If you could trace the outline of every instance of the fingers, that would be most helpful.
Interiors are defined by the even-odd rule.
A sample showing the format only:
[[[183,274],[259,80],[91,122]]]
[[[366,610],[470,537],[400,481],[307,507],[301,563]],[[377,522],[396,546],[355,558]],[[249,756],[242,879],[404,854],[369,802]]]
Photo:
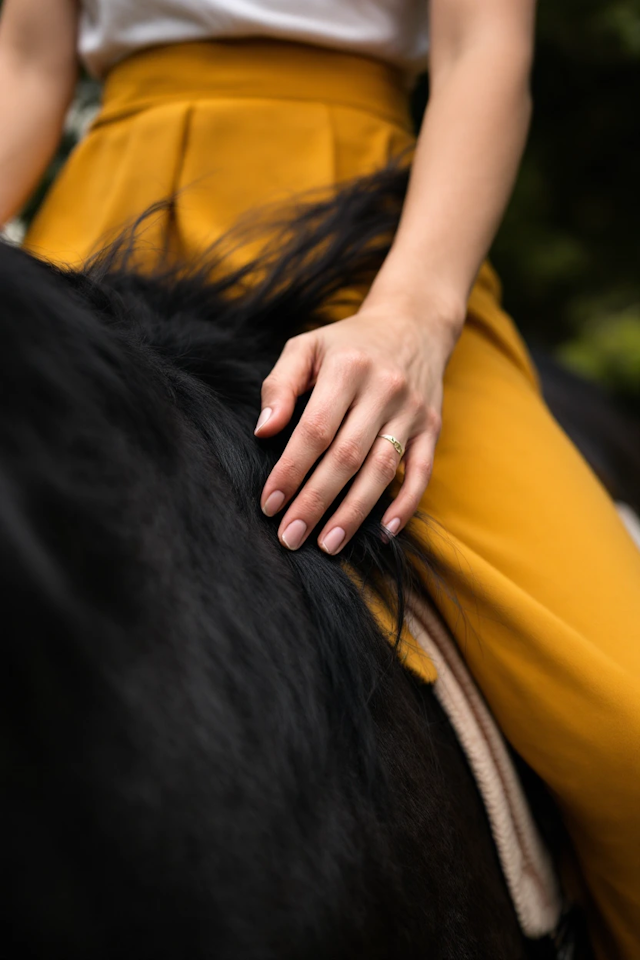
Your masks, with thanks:
[[[383,527],[393,536],[403,529],[418,509],[430,479],[433,463],[435,448],[439,430],[439,426],[413,440],[405,455],[405,474],[400,492],[386,512],[382,520]]]
[[[313,332],[291,339],[262,387],[263,408],[255,432],[265,438],[281,430],[292,415],[297,397],[313,387],[309,402],[264,487],[260,504],[267,517],[286,509],[278,530],[281,543],[293,551],[302,545],[349,481],[356,477],[349,492],[319,536],[318,543],[327,553],[336,554],[347,544],[395,476],[401,458],[394,444],[378,435],[390,434],[407,447],[404,482],[394,504],[387,510],[383,522],[391,536],[399,533],[416,511],[429,480],[440,423],[441,383],[410,387],[404,372],[378,358],[375,364],[363,350],[326,350]]]
[[[345,499],[318,537],[318,545],[329,554],[339,553],[348,542],[371,511],[394,476],[400,459],[393,446],[386,440],[378,438],[359,475]],[[433,430],[413,439],[405,456],[405,473],[401,491],[383,518],[383,525],[393,537],[405,526],[417,510],[430,478],[437,433]],[[382,432],[391,434],[402,442],[402,428],[391,425]],[[393,460],[396,468],[392,474],[391,465]]]
[[[280,458],[266,482],[261,499],[261,506],[266,515],[272,516],[293,497],[317,460],[332,444],[359,387],[359,381],[350,376],[348,366],[337,367],[325,362],[307,405]],[[342,485],[353,475],[364,460],[373,438],[376,416],[370,409],[367,419],[363,416],[357,441],[353,429],[347,432],[332,454],[332,460],[345,478]],[[328,506],[331,501],[320,495],[318,486],[314,485],[307,493],[306,499],[313,508],[311,512],[318,517],[321,500]],[[307,528],[311,529],[307,516]]]
[[[261,395],[262,407],[254,432],[257,436],[266,438],[272,436],[281,430],[290,421],[297,398],[313,386],[313,374],[315,363],[316,339],[310,336],[304,335],[291,339],[286,344],[279,358],[268,377],[263,382]]]
[[[394,479],[401,459],[393,444],[379,436],[375,441],[361,469],[345,499],[320,533],[318,540],[319,546],[327,553],[336,554],[345,546],[369,514],[385,490]],[[409,432],[409,424],[390,423],[380,432],[392,435],[404,446]]]
[[[411,434],[412,421],[392,421],[371,435],[371,424],[378,422],[363,404],[353,410],[326,454],[282,519],[278,534],[283,545],[293,550],[298,549],[351,477],[357,476],[348,494],[318,537],[318,545],[329,554],[338,554],[350,540],[396,475],[401,458],[394,445],[377,434],[382,433],[393,435],[403,445]],[[386,512],[382,524],[393,537],[406,525],[418,508],[429,481],[439,429],[439,419],[433,414],[429,419],[429,425],[409,441],[405,459],[404,480],[399,494]]]
[[[316,525],[345,486],[362,466],[376,438],[376,425],[379,421],[368,406],[360,404],[352,409],[325,455],[282,519],[279,529],[279,536],[283,544],[291,549],[296,549]],[[386,474],[389,478],[387,484],[394,478],[399,457],[393,447],[388,443],[392,456],[387,457]]]

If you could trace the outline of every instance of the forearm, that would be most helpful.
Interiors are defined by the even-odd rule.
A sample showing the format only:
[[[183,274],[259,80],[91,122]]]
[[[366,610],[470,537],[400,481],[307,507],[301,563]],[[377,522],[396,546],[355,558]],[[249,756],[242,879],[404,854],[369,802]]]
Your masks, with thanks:
[[[77,74],[75,49],[77,18],[76,0],[5,0],[0,21],[0,225],[18,211],[36,185],[54,152],[60,137],[66,111],[72,98]]]
[[[509,197],[525,143],[531,111],[528,80],[530,65],[526,50],[498,42],[481,45],[461,55],[440,77],[433,88],[417,147],[402,217],[393,246],[371,292],[375,296],[392,296],[422,304],[461,326],[471,286],[493,239]]]

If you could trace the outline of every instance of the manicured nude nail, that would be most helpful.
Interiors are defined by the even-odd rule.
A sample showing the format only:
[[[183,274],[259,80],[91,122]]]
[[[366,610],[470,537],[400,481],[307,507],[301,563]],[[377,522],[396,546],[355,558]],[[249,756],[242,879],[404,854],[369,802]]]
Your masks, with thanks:
[[[263,512],[266,516],[271,517],[275,515],[283,505],[285,499],[285,495],[282,491],[276,490],[270,494],[262,508]]]
[[[298,518],[287,526],[281,535],[281,539],[290,550],[296,550],[301,544],[307,529],[307,524]]]
[[[267,422],[271,416],[273,411],[271,407],[265,407],[261,412],[255,428],[254,434],[257,434],[261,429]]]
[[[391,536],[395,536],[399,529],[401,524],[400,518],[393,518],[388,524],[384,525],[385,531],[389,533]]]
[[[331,555],[337,553],[345,538],[346,534],[344,529],[340,527],[335,527],[325,536],[320,546],[325,552]]]

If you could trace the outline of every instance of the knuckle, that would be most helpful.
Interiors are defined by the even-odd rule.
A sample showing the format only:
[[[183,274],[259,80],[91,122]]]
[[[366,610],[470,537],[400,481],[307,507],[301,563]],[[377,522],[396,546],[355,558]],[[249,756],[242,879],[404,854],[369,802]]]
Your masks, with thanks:
[[[365,373],[369,369],[370,363],[370,359],[365,352],[358,350],[351,350],[342,354],[340,358],[341,364],[347,375],[354,376]]]
[[[398,467],[398,457],[391,446],[389,450],[381,450],[374,456],[373,466],[375,471],[376,479],[381,482],[386,486],[394,480]]]
[[[415,514],[419,508],[422,494],[416,491],[415,493],[408,494],[404,500],[402,506],[402,513],[404,517],[409,518]]]
[[[345,439],[336,445],[335,451],[333,457],[338,467],[353,474],[361,465],[364,459],[361,447],[355,439]]]
[[[287,453],[283,453],[272,475],[272,479],[274,484],[274,488],[282,490],[285,494],[289,493],[299,480],[299,467],[295,459]]]
[[[432,464],[430,460],[426,459],[421,459],[413,462],[412,466],[416,476],[419,478],[419,481],[423,488],[426,487],[431,474]],[[421,491],[415,494],[419,498],[421,495]]]
[[[347,509],[347,518],[346,522],[349,529],[355,529],[361,525],[368,515],[369,509],[364,501],[357,499],[349,502]]]
[[[419,391],[413,391],[410,395],[408,399],[407,405],[409,412],[413,415],[414,419],[421,421],[426,421],[428,408],[424,397]]]
[[[407,390],[407,382],[406,377],[400,370],[383,370],[379,376],[379,382],[383,392],[386,397],[396,397],[405,394]]]
[[[442,419],[440,413],[434,407],[427,410],[427,421],[429,430],[437,437],[440,433],[442,426]]]
[[[299,428],[302,433],[305,440],[315,449],[323,450],[327,448],[332,438],[329,421],[324,414],[317,413],[304,416],[300,422]]]
[[[306,517],[311,517],[318,518],[323,515],[327,507],[327,499],[318,488],[312,488],[305,489],[299,500],[299,504],[300,508]]]
[[[276,374],[271,373],[263,380],[262,385],[262,392],[263,398],[266,393],[270,393],[277,387],[278,383],[278,378]]]
[[[297,349],[301,344],[302,335],[297,335],[286,340],[286,341],[282,350],[282,353],[287,352],[289,353]]]

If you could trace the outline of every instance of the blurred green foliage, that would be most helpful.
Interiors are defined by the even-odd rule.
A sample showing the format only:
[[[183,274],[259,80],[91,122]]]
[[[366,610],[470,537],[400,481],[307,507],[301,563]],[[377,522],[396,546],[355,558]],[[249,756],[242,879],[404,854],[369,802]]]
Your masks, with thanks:
[[[492,258],[503,280],[505,303],[530,342],[556,352],[565,363],[608,386],[629,405],[640,411],[640,190],[638,185],[640,150],[640,0],[540,0],[537,54],[533,77],[534,116],[529,143],[512,201],[493,247]],[[83,124],[87,105],[96,99],[96,87],[84,77],[79,87],[80,109],[67,127],[62,147],[27,213],[31,216]],[[416,97],[416,112],[423,105],[426,87],[423,83]]]
[[[537,53],[533,79],[534,116],[529,143],[513,198],[491,254],[504,282],[505,303],[530,341],[554,350],[562,360],[583,374],[600,380],[629,405],[640,411],[640,110],[640,0],[543,0],[539,8]]]

